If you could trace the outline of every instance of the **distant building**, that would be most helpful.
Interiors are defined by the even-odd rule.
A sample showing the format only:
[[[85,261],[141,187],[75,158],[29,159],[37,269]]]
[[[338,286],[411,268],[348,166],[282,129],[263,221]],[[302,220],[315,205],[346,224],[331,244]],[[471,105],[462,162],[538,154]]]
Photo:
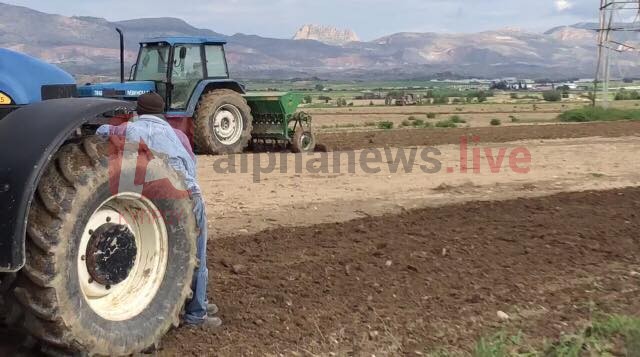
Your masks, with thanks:
[[[495,89],[503,90],[522,91],[528,90],[532,87],[535,82],[530,79],[521,79],[513,77],[509,77],[507,78],[503,78],[494,80],[491,87]]]

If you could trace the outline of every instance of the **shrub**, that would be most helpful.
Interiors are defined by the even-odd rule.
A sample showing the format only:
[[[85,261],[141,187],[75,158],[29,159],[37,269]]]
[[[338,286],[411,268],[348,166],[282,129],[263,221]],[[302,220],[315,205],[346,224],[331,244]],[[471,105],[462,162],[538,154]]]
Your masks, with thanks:
[[[492,119],[490,122],[491,125],[494,126],[500,126],[502,124],[501,120],[497,119]]]
[[[634,109],[625,110],[621,109],[596,107],[583,107],[585,108],[569,110],[559,115],[559,120],[563,122],[580,122],[603,121],[634,120],[640,120],[640,110]]]
[[[562,92],[558,91],[546,91],[542,94],[544,100],[550,102],[558,102],[562,100]]]
[[[450,120],[445,120],[447,121],[438,121],[435,125],[435,127],[440,128],[457,128],[457,127],[456,123],[455,123]]]
[[[369,106],[374,106],[375,105],[373,101],[370,101]]]
[[[313,101],[313,99],[311,95],[308,95],[304,96],[304,103],[307,104],[311,104]]]
[[[413,116],[409,116],[408,119],[410,121],[414,121],[418,119],[417,117]]]
[[[512,115],[509,116],[509,117],[513,123],[519,122],[519,119],[516,117]]]
[[[622,100],[636,100],[640,99],[640,94],[637,90],[628,91],[623,88],[618,91],[615,96],[615,100],[617,101]]]
[[[407,127],[412,125],[410,121],[408,120],[404,120],[401,124],[402,127]]]
[[[434,119],[436,118],[436,114],[434,113],[427,113],[426,115],[428,119]]]
[[[449,120],[453,123],[459,124],[460,123],[466,123],[466,120],[463,120],[460,116],[456,115],[452,115]]]
[[[378,122],[377,127],[380,129],[393,129],[394,125],[394,123],[390,121],[380,121],[382,122]]]
[[[337,102],[337,106],[340,107],[342,107],[347,106],[347,102],[345,98],[338,98]]]
[[[510,93],[510,98],[513,99],[519,99],[519,95],[516,93]]]
[[[377,124],[375,122],[367,121],[369,122],[365,122],[364,125],[366,127],[375,127]]]
[[[414,127],[421,127],[425,126],[425,121],[420,119],[417,119],[413,121],[412,124]]]

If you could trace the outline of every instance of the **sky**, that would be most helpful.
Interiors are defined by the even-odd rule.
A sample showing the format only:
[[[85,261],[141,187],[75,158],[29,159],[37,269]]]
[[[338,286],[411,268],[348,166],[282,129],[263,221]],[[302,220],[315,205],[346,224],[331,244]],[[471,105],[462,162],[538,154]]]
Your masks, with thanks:
[[[532,31],[543,32],[556,26],[596,20],[599,4],[596,0],[343,0],[153,0],[0,0],[7,3],[25,6],[48,13],[102,17],[112,21],[144,17],[179,17],[197,27],[210,29],[223,34],[245,33],[278,38],[290,38],[300,26],[308,23],[353,29],[363,40],[371,40],[397,32],[474,32],[507,28],[515,28]]]

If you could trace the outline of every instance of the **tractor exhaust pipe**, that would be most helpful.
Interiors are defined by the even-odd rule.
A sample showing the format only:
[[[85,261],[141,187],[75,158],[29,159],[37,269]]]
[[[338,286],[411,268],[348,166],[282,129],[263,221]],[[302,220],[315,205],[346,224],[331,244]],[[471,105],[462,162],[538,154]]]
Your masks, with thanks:
[[[120,47],[120,82],[123,83],[125,82],[125,75],[124,70],[125,72],[124,65],[124,38],[122,30],[118,28],[116,28],[116,32],[117,31],[119,35]]]

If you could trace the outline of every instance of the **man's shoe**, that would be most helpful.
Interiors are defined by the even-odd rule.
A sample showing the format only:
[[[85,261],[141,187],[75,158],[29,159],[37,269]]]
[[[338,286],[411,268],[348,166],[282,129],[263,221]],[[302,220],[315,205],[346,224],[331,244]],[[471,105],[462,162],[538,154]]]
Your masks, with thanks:
[[[210,316],[216,315],[219,311],[218,305],[210,303],[207,307],[207,311],[208,315],[212,315]]]
[[[220,318],[216,317],[206,317],[204,321],[200,326],[201,326],[206,329],[211,329],[218,328],[223,325],[222,324],[222,320]]]

